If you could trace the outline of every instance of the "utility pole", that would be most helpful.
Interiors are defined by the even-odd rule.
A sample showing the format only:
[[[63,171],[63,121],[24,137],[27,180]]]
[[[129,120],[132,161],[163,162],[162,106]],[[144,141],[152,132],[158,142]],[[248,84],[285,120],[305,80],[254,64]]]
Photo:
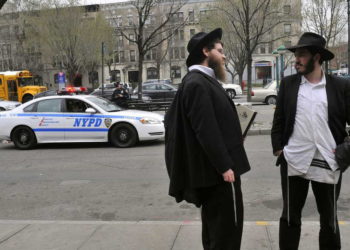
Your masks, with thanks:
[[[102,84],[101,82],[102,86],[101,84],[102,90],[102,98],[104,95],[104,42],[102,42],[102,49],[101,53],[102,55],[101,72]]]
[[[350,74],[350,0],[347,0],[347,7],[348,23],[348,60],[347,64],[348,72],[347,74]]]

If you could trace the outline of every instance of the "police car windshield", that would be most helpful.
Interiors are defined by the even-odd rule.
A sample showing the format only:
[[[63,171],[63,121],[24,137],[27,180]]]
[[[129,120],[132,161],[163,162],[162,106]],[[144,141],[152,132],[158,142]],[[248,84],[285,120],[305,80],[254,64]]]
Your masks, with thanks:
[[[112,102],[106,99],[98,97],[91,97],[93,96],[87,98],[87,99],[92,102],[96,105],[102,109],[107,112],[115,112],[120,111],[123,109]]]

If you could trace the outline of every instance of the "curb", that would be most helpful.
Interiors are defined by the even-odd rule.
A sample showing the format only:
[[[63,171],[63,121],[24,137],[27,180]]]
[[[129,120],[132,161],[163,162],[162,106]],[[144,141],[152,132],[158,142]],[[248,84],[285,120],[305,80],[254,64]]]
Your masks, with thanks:
[[[267,128],[264,128],[260,129],[252,129],[248,131],[248,135],[270,135],[271,133],[271,129],[269,128],[265,129]]]

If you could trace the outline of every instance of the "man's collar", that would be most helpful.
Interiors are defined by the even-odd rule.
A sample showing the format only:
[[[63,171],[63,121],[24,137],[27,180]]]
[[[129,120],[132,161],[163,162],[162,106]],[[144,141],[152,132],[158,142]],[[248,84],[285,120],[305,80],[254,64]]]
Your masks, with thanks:
[[[324,72],[322,72],[322,78],[320,82],[316,84],[319,86],[324,85],[326,85],[326,78]],[[308,81],[304,75],[302,75],[301,80],[301,84],[309,83],[310,84],[314,84],[312,83],[311,83]]]
[[[192,70],[196,69],[206,74],[215,79],[216,79],[216,77],[213,69],[202,65],[193,65],[189,67],[189,71],[193,71]]]

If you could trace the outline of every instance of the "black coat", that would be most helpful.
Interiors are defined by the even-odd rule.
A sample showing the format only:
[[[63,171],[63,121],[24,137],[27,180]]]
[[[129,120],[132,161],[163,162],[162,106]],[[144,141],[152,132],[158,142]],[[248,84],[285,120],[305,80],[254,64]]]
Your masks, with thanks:
[[[273,152],[275,152],[284,148],[293,132],[296,114],[298,93],[301,81],[301,75],[292,75],[282,79],[278,95],[278,97],[271,133]],[[341,144],[347,135],[346,130],[346,123],[350,124],[350,82],[346,79],[328,75],[326,75],[326,89],[328,105],[328,121],[329,127],[337,145]]]
[[[223,182],[222,174],[231,168],[237,176],[249,171],[250,167],[243,144],[243,139],[237,112],[233,102],[222,87],[219,82],[203,73],[199,71],[195,70],[190,72],[184,77],[183,81],[178,90],[175,98],[168,112],[165,117],[166,134],[165,138],[166,148],[165,156],[167,168],[170,178],[170,183],[169,194],[175,197],[178,202],[184,200],[199,205],[198,198],[195,192],[197,188],[212,186]]]

